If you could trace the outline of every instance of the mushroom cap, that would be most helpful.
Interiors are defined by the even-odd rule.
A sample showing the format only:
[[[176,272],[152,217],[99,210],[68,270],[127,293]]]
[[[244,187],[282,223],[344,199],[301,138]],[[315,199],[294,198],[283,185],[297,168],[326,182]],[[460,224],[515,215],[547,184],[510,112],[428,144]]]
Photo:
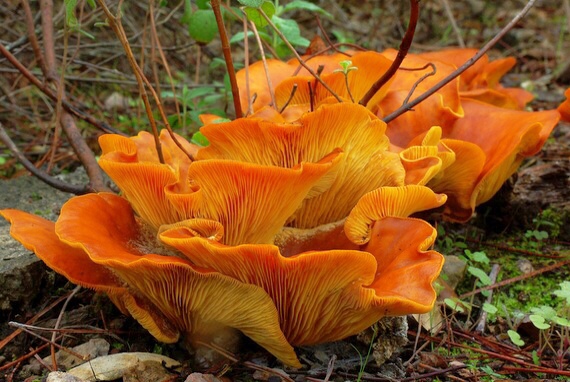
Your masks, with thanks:
[[[440,89],[434,94],[409,111],[401,115],[389,123],[386,132],[392,145],[402,148],[409,147],[411,142],[417,137],[422,135],[433,126],[442,126],[444,137],[447,133],[446,129],[463,116],[463,110],[459,94],[459,80],[456,78]],[[402,63],[401,67],[415,70],[398,70],[390,87],[385,97],[380,101],[379,105],[382,115],[386,115],[398,109],[410,95],[410,89],[414,89],[410,99],[413,99],[426,91],[454,71],[454,66],[438,61],[434,62],[418,55],[408,54]],[[390,49],[381,53],[391,59],[395,58],[397,51]],[[435,65],[436,69],[435,73],[431,75],[433,71],[429,64]]]
[[[561,119],[567,122],[570,122],[570,88],[568,88],[565,92],[564,94],[566,98],[566,99],[557,109],[561,116]]]
[[[138,223],[128,202],[124,199],[112,194],[91,194],[73,198],[63,206],[60,218],[56,221],[54,240],[60,239],[63,245],[84,253],[85,269],[113,274],[129,292],[122,297],[122,303],[133,316],[158,339],[165,342],[176,342],[181,334],[191,339],[207,339],[217,331],[227,327],[239,330],[287,364],[299,367],[299,363],[291,346],[285,338],[279,326],[278,314],[272,301],[264,290],[254,285],[241,282],[231,277],[192,263],[184,258],[151,252],[159,246],[150,244],[144,227]],[[62,269],[75,278],[76,267],[70,268],[65,264]],[[60,259],[65,257],[65,253],[55,252],[52,258]],[[201,226],[210,227],[216,226],[207,222]],[[44,258],[48,265],[52,262],[51,258]]]
[[[344,153],[333,147],[314,162],[304,160],[285,166],[279,166],[218,158],[191,162],[177,147],[165,151],[165,164],[159,163],[153,143],[149,138],[150,134],[141,134],[134,140],[116,135],[107,135],[100,138],[103,149],[100,165],[117,184],[138,215],[155,230],[162,225],[196,217],[211,219],[221,222],[225,229],[224,239],[228,244],[249,243],[268,243],[307,197],[320,193],[329,187]],[[161,137],[168,138],[163,131]],[[257,149],[262,150],[262,144]]]
[[[555,110],[532,112],[505,109],[472,99],[463,99],[465,117],[457,121],[441,141],[456,154],[456,161],[445,170],[443,175],[429,182],[428,186],[437,192],[446,193],[449,197],[445,213],[450,220],[465,221],[470,218],[475,207],[491,198],[505,181],[516,171],[523,159],[536,154],[541,148],[560,118],[560,114]]]
[[[301,228],[311,228],[345,218],[363,194],[381,186],[395,186],[403,184],[405,174],[398,155],[388,151],[389,142],[385,134],[386,125],[365,108],[359,105],[348,103],[323,105],[313,112],[304,115],[294,123],[276,123],[247,118],[203,127],[200,131],[210,140],[210,145],[200,150],[197,156],[197,160],[223,159],[265,165],[289,167],[294,166],[303,161],[310,162],[338,148],[342,150],[343,154],[327,187],[309,195],[303,202],[300,207],[288,221],[289,226]]]
[[[501,107],[505,108],[522,110],[533,98],[533,94],[521,88],[504,88],[500,83],[501,78],[510,70],[515,66],[517,60],[513,57],[508,57],[491,61],[486,54],[460,75],[459,93],[461,97],[475,99]],[[418,56],[426,59],[439,61],[459,67],[465,63],[477,53],[477,49],[444,49],[438,51],[421,53]]]

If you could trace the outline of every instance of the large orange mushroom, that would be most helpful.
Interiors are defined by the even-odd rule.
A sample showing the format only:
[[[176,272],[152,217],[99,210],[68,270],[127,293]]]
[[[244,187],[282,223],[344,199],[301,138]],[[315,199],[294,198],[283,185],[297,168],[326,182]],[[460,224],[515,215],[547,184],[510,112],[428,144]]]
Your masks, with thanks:
[[[207,126],[202,130],[212,144],[196,153],[192,162],[165,132],[160,135],[164,161],[159,161],[155,144],[147,132],[131,138],[111,134],[100,138],[103,153],[99,163],[121,189],[122,196],[103,193],[72,198],[64,206],[56,224],[35,216],[7,209],[1,212],[12,224],[12,235],[31,249],[51,267],[76,283],[107,293],[122,311],[131,315],[160,341],[173,342],[182,337],[207,340],[225,328],[241,331],[288,365],[299,367],[292,345],[312,344],[340,339],[355,334],[384,316],[426,312],[432,308],[436,297],[432,284],[443,264],[443,256],[430,249],[436,232],[427,222],[407,217],[414,212],[441,206],[446,198],[422,186],[406,186],[404,169],[397,154],[388,151],[389,143],[385,134],[386,125],[363,106],[346,103],[325,105],[294,123],[274,123],[257,119],[244,119]],[[176,137],[189,152],[196,148]],[[426,137],[426,145],[434,143]]]

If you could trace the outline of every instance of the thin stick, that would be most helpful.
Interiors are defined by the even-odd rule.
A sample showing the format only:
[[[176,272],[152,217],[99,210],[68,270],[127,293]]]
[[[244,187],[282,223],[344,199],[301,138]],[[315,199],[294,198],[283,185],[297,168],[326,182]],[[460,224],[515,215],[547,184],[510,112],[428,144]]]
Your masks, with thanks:
[[[108,23],[119,39],[122,45],[131,66],[137,79],[139,87],[139,92],[145,106],[145,110],[155,139],[154,139],[158,157],[160,163],[165,163],[157,126],[153,114],[152,110],[145,87],[145,82],[146,78],[135,59],[123,28],[119,17],[121,10],[122,1],[119,2],[118,8],[119,15],[115,16],[112,14],[106,5],[105,0],[98,0],[107,18]]]
[[[20,151],[8,135],[5,130],[2,124],[0,122],[0,139],[6,146],[20,163],[31,173],[40,180],[52,187],[61,191],[75,194],[76,195],[82,195],[93,191],[89,185],[85,186],[78,186],[65,183],[56,178],[52,177],[43,171],[35,167],[33,163],[26,158],[24,154]]]
[[[543,273],[549,272],[567,265],[570,265],[570,260],[565,260],[567,261],[562,261],[525,274],[501,281],[497,283],[476,289],[472,291],[463,294],[459,296],[459,299],[463,299],[479,293],[483,291],[495,289],[499,287],[505,286],[516,282],[531,278]]]
[[[104,0],[98,0],[107,17],[109,24],[119,39],[122,45],[137,79],[142,98],[145,105],[145,109],[151,125],[160,162],[164,164],[164,158],[162,152],[160,140],[158,135],[158,131],[146,90],[145,86],[148,88],[156,104],[162,120],[169,134],[173,141],[177,146],[190,160],[194,160],[193,155],[186,150],[183,145],[179,142],[171,128],[157,93],[144,74],[141,68],[136,62],[124,30],[119,18],[115,17],[107,7]],[[119,2],[119,10],[120,8],[122,2]]]
[[[251,368],[255,370],[259,370],[279,377],[283,380],[287,381],[288,382],[294,382],[294,380],[286,374],[284,373],[286,372],[281,372],[266,366],[259,365],[249,361],[242,362],[244,366]]]
[[[488,312],[481,308],[481,314],[478,322],[475,328],[475,333],[483,333],[486,327]],[[491,271],[489,275],[490,283],[493,284],[496,282],[497,277],[501,267],[497,264],[493,264]],[[491,303],[493,296],[493,290],[490,290],[489,294],[486,299],[486,303]]]
[[[6,364],[4,364],[0,367],[0,371],[7,370],[13,366],[15,366],[25,360],[33,356],[43,350],[51,344],[45,343],[40,346],[26,354],[13,361]],[[63,336],[58,336],[57,340],[62,337]]]
[[[73,297],[81,288],[81,286],[76,286],[68,296],[63,305],[61,309],[53,329],[58,329],[61,323],[63,316],[68,304]],[[57,362],[55,355],[55,346],[51,344],[51,352],[53,369],[56,370],[58,369]],[[57,333],[55,330],[52,334],[51,340],[54,344],[57,337]]]
[[[407,103],[415,91],[417,87],[422,82],[429,77],[435,75],[436,73],[436,66],[432,63],[427,63],[421,70],[431,66],[432,70],[432,71],[425,74],[417,80],[411,88],[403,102],[404,104]]]
[[[447,15],[455,34],[457,38],[458,44],[461,48],[465,48],[465,44],[461,34],[461,32],[457,24],[452,11],[449,3],[448,0],[441,0],[444,6]]]
[[[242,118],[243,116],[240,100],[238,87],[233,63],[229,41],[222,17],[219,0],[211,0],[211,4],[217,23],[222,45],[222,48],[231,85],[233,100],[236,116],[236,118]]]
[[[275,94],[274,94],[272,82],[269,74],[269,70],[262,42],[256,27],[252,21],[250,25],[256,39],[257,43],[259,47],[265,74],[268,87],[268,91],[269,91],[272,102],[273,107],[276,108],[279,106],[276,103]],[[253,104],[255,101],[255,99],[251,100],[252,109],[253,111]]]
[[[286,38],[282,32],[276,26],[263,10],[262,8],[257,9],[271,27],[278,35],[291,51],[295,56],[301,65],[328,91],[335,97],[338,102],[343,102],[341,97],[332,90],[332,88],[322,80],[318,74],[309,67],[298,53]]]
[[[337,358],[337,357],[334,353],[328,363],[327,372],[324,381],[324,382],[328,382],[330,379],[334,370],[334,365]]]
[[[37,88],[46,95],[53,101],[57,102],[57,94],[49,87],[40,80],[33,74],[13,55],[10,52],[4,45],[0,44],[0,52],[17,70]],[[65,100],[62,100],[62,105],[68,112],[107,133],[112,133],[125,136],[126,134],[113,128],[105,122],[99,121],[92,116],[80,110],[69,102]]]
[[[505,27],[486,44],[471,58],[457,69],[439,82],[430,89],[410,102],[403,105],[390,114],[383,118],[384,122],[388,123],[405,113],[432,95],[444,86],[459,76],[476,62],[488,51],[509,31],[521,20],[532,7],[537,0],[529,0],[525,6]]]
[[[279,113],[282,113],[289,104],[293,98],[298,88],[298,84],[296,83],[295,83],[292,88],[292,90],[288,99],[283,106],[279,111]]]
[[[72,350],[62,346],[42,336],[35,333],[24,327],[22,327],[20,323],[10,321],[7,325],[21,329],[25,332],[46,342],[53,345],[59,349],[85,361],[86,361],[91,357],[82,355]]]
[[[329,47],[335,51],[335,52],[346,55],[346,56],[350,57],[350,55],[346,53],[339,50],[336,46],[330,39],[324,28],[318,15],[316,15],[315,18],[318,26],[323,36],[329,45]]]
[[[24,10],[28,34],[28,38],[32,46],[36,60],[41,69],[42,73],[46,76],[47,71],[38,41],[36,35],[35,30],[34,21],[31,10],[28,0],[23,0],[21,3]]]
[[[249,70],[249,48],[248,27],[247,18],[243,18],[242,21],[243,25],[244,41],[244,59],[245,81],[245,86],[246,98],[248,102],[247,109],[245,115],[250,115],[253,111],[253,106],[250,98],[251,96],[250,92],[249,75],[250,75]]]
[[[358,103],[365,107],[373,97],[380,89],[384,85],[392,78],[404,60],[412,43],[419,17],[419,0],[410,0],[410,7],[411,7],[408,27],[400,45],[396,58],[388,69],[371,87]]]
[[[61,104],[65,97],[65,85],[57,75],[57,62],[55,56],[55,45],[53,33],[53,0],[41,0],[40,6],[42,17],[42,31],[44,44],[45,64],[47,75],[47,79],[55,84],[57,88],[56,109],[56,124],[60,123],[71,146],[83,165],[86,171],[90,181],[90,187],[96,191],[112,191],[105,184],[102,172],[95,158],[94,154],[88,145],[77,127],[73,118],[67,111],[63,110]],[[55,138],[57,138],[57,128],[56,126]]]

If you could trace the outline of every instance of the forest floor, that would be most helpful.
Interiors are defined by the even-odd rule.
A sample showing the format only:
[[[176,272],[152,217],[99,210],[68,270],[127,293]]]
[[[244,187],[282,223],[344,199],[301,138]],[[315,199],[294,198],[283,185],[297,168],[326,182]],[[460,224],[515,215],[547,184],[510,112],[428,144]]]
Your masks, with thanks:
[[[369,363],[363,361],[372,352],[367,342],[355,337],[325,347],[299,349],[300,358],[313,365],[312,370],[285,370],[283,375],[255,372],[249,361],[259,361],[268,368],[274,366],[254,343],[243,343],[238,362],[224,360],[201,367],[182,346],[158,344],[136,322],[121,315],[105,298],[85,289],[75,293],[61,326],[89,325],[94,332],[74,333],[67,346],[83,343],[103,329],[113,333],[107,337],[112,352],[139,351],[166,354],[186,366],[169,377],[173,381],[184,381],[191,370],[214,374],[225,380],[301,380],[422,381],[570,380],[570,328],[556,323],[556,317],[570,319],[570,305],[556,294],[570,278],[570,124],[560,123],[540,154],[524,163],[518,172],[491,201],[479,207],[475,217],[466,225],[437,222],[439,235],[435,249],[448,256],[450,264],[460,259],[471,271],[449,270],[455,294],[442,299],[430,317],[408,317],[407,343],[383,365],[376,365],[372,354]],[[95,21],[102,21],[101,13],[85,7],[81,16],[85,30],[95,38],[71,36],[66,47],[63,36],[63,12],[56,8],[56,57],[69,59],[64,76],[72,104],[119,130],[132,134],[145,122],[144,109],[138,99],[138,87],[118,41],[109,30],[93,28]],[[489,54],[492,58],[515,56],[519,64],[503,79],[508,86],[524,86],[536,95],[530,106],[533,110],[552,109],[562,102],[564,89],[570,88],[570,2],[557,0],[539,2],[530,12]],[[53,104],[30,84],[5,60],[0,58],[0,122],[21,150],[40,167],[49,164],[53,173],[73,173],[80,164],[66,140],[53,145]],[[195,122],[199,113],[231,110],[225,99],[221,47],[217,41],[199,46],[190,39],[181,20],[184,1],[157,9],[158,35],[179,89],[185,84],[197,98],[187,103],[190,119],[180,130],[188,134],[198,130]],[[476,0],[449,1],[452,16],[446,15],[446,1],[421,2],[421,18],[411,51],[419,52],[453,46],[481,47],[525,5],[522,1],[491,2]],[[315,2],[332,14],[333,18],[321,17],[324,28],[335,41],[354,43],[377,51],[399,46],[407,22],[408,2],[379,1],[320,1]],[[46,315],[32,324],[52,328],[61,308],[48,309],[51,302],[68,297],[74,287],[59,276],[51,274],[50,287],[34,298],[39,304],[0,312],[0,333],[6,340],[0,348],[0,380],[31,381],[47,371],[39,366],[22,374],[27,358],[9,368],[5,365],[43,346],[42,357],[51,354],[46,342],[25,333],[9,340],[8,320],[26,322],[44,308]],[[0,4],[0,43],[10,47],[18,59],[36,71],[33,51],[26,37],[25,15],[18,0]],[[135,2],[122,15],[133,46],[144,60],[145,70],[152,78],[153,55],[148,37],[147,2]],[[7,181],[29,174],[0,144],[0,179]],[[308,40],[319,32],[313,13],[295,12],[283,16],[297,21]],[[81,124],[83,136],[96,153],[99,130]],[[488,275],[498,270],[484,292],[479,289],[486,284],[477,269]],[[176,112],[176,102],[165,101],[167,112]],[[234,45],[236,59],[243,58],[242,47]],[[158,78],[166,92],[165,78]],[[550,315],[542,324],[538,317]]]

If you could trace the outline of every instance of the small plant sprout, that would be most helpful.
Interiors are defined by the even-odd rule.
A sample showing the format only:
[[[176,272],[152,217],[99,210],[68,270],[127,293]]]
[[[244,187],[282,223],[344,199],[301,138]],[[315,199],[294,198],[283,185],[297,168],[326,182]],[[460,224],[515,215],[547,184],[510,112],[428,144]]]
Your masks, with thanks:
[[[350,60],[346,60],[339,62],[341,69],[337,69],[332,72],[337,73],[343,73],[345,80],[345,82],[346,88],[352,102],[355,102],[349,86],[348,78],[348,74],[349,72],[357,70],[358,68],[354,66],[352,66],[352,61]]]
[[[522,339],[519,333],[514,330],[511,329],[507,331],[507,333],[512,343],[520,347],[524,346],[525,342]]]

